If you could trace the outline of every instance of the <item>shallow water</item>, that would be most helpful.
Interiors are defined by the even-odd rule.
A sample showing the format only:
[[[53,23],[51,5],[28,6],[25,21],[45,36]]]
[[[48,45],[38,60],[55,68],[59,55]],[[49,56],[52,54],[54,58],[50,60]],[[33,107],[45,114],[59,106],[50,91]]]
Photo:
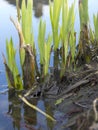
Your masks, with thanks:
[[[42,130],[42,128],[47,130],[46,126],[47,127],[48,127],[47,125],[47,121],[45,117],[39,113],[32,109],[28,107],[28,106],[21,102],[21,101],[13,91],[11,91],[5,94],[0,94],[0,102],[2,105],[0,107],[0,130],[22,130],[31,129],[33,130],[34,127],[34,130],[41,128]],[[44,111],[45,111],[44,102],[41,100],[37,101],[36,99],[33,99],[32,103],[35,105],[36,105]]]
[[[52,123],[43,116],[37,112],[31,109],[21,102],[15,95],[11,95],[7,92],[6,94],[2,94],[0,93],[0,130],[28,130],[32,129],[32,130],[36,129],[43,130],[60,130],[60,124],[56,125]],[[0,0],[0,92],[1,92],[7,88],[6,86],[7,84],[4,67],[2,57],[2,53],[6,54],[5,53],[5,46],[6,38],[10,39],[10,37],[12,37],[15,45],[18,50],[18,36],[17,32],[15,28],[11,22],[9,18],[11,16],[15,18],[16,20],[16,13],[15,0]],[[42,4],[42,16],[41,16],[46,22],[47,29],[46,32],[46,38],[49,32],[51,33],[51,30],[49,16],[49,11],[48,0],[34,0],[34,6],[33,21],[34,37],[36,45],[36,49],[37,47],[37,39],[38,31],[37,33],[40,17],[35,17],[35,13],[37,6],[38,2],[41,2]],[[98,11],[98,0],[89,0],[89,6],[88,4],[89,9],[90,23],[93,29],[93,14],[96,14]],[[78,1],[79,0],[76,0],[75,15],[76,13],[75,28],[75,29],[77,33],[77,41],[78,41],[79,23]],[[36,100],[32,102],[37,105],[39,107],[44,111],[47,111],[47,110],[50,106],[46,104],[48,103],[41,100]],[[55,111],[52,111],[50,107],[48,110],[48,112],[55,116]],[[71,5],[71,3],[75,0],[69,0],[69,5]],[[18,56],[16,57],[17,63],[19,63],[19,59]],[[53,62],[51,59],[51,64],[52,66]],[[9,108],[11,109],[9,112]],[[59,113],[58,111],[56,115]]]

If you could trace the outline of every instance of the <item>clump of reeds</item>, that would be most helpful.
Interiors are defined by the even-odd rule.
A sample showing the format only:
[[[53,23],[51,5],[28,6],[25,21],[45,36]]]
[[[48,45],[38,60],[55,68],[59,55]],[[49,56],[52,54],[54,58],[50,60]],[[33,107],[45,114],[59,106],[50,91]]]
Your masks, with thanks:
[[[78,45],[76,49],[76,34],[74,29],[75,15],[74,9],[75,7],[75,1],[69,8],[68,4],[68,0],[54,0],[54,2],[50,2],[49,7],[50,5],[50,19],[51,23],[52,33],[51,35],[50,33],[46,39],[46,22],[41,19],[39,24],[38,33],[38,43],[40,58],[40,66],[38,69],[38,64],[36,58],[38,53],[35,47],[33,33],[32,18],[33,0],[28,0],[27,3],[23,0],[22,3],[21,10],[18,5],[19,1],[18,0],[16,1],[17,7],[18,20],[14,21],[12,17],[11,20],[18,31],[20,43],[19,44],[19,52],[22,71],[22,77],[20,76],[19,71],[17,67],[15,59],[16,51],[14,48],[12,39],[8,42],[7,40],[6,44],[7,60],[7,62],[3,54],[6,71],[6,72],[9,85],[14,87],[18,89],[22,89],[24,88],[26,89],[32,86],[36,80],[35,77],[39,72],[39,75],[45,78],[48,73],[50,62],[51,51],[54,51],[54,67],[55,69],[55,66],[57,71],[60,66],[62,71],[61,72],[61,76],[63,75],[66,70],[66,68],[68,68],[76,63],[77,65],[77,60],[78,58],[78,64],[80,61],[80,65],[81,63],[80,59],[87,61],[91,60],[90,59],[90,56],[87,49],[91,49],[91,44],[89,36],[90,36],[94,37],[92,38],[98,40],[98,15],[94,16],[94,32],[90,29],[89,31],[88,24],[88,0],[83,0],[79,3],[80,19],[80,39]],[[61,22],[60,20],[61,17]]]
[[[22,7],[21,11],[18,4],[19,2],[18,0],[16,1],[17,6],[18,20],[16,21],[14,21],[12,17],[11,20],[16,28],[18,32],[19,36],[20,43],[19,44],[19,48],[20,60],[21,64],[23,81],[21,80],[19,83],[21,87],[22,85],[21,89],[26,88],[32,87],[33,84],[35,80],[35,61],[34,57],[35,53],[34,48],[33,33],[32,28],[32,12],[33,4],[32,0],[27,1],[27,6],[25,0],[22,1]],[[18,68],[16,70],[16,64],[15,57],[16,51],[15,51],[13,46],[12,39],[9,44],[7,41],[7,51],[6,49],[8,62],[9,63],[11,64],[8,64],[9,68],[11,71],[13,75],[10,77],[13,77],[13,86],[11,82],[8,82],[10,87],[11,85],[17,89],[18,87],[17,83],[16,83],[18,78],[19,81],[19,75]],[[7,68],[6,71],[8,74]],[[7,76],[8,78],[11,76]],[[14,69],[12,67],[13,65]],[[11,81],[11,79],[8,80]],[[20,17],[21,14],[21,19]],[[15,76],[17,76],[18,74],[18,77]]]
[[[40,19],[38,34],[38,43],[40,55],[40,66],[43,66],[43,70],[41,74],[45,77],[48,73],[49,65],[50,61],[51,49],[52,39],[53,41],[53,45],[54,51],[57,51],[58,47],[59,49],[60,41],[62,42],[61,47],[62,47],[64,51],[62,57],[64,56],[64,64],[66,64],[67,57],[69,52],[71,52],[72,59],[74,59],[75,54],[74,50],[75,46],[74,29],[74,6],[73,4],[69,10],[67,0],[58,1],[56,0],[52,4],[50,1],[50,16],[52,31],[52,35],[49,34],[47,39],[47,41],[45,37],[46,29],[46,23],[41,20]],[[25,1],[25,0],[22,1],[22,3],[21,10],[18,5],[19,1],[18,0],[16,1],[17,7],[18,21],[14,21],[12,17],[11,20],[15,26],[18,32],[20,41],[19,48],[20,59],[22,71],[23,83],[24,88],[28,88],[28,87],[32,86],[35,80],[36,66],[38,64],[35,64],[36,60],[36,52],[34,44],[33,32],[32,21],[32,11],[33,5],[32,0],[27,1],[27,5]],[[61,28],[59,25],[61,11],[62,9],[62,21]],[[14,63],[16,66],[16,62],[14,58]],[[66,20],[65,17],[65,11],[66,13]],[[15,87],[17,87],[16,85],[15,83]],[[10,43],[9,46],[11,46]],[[7,53],[8,55],[8,50]],[[69,24],[70,22],[70,26]]]
[[[3,57],[5,66],[7,79],[8,81],[9,86],[12,87],[17,88],[15,89],[22,90],[23,89],[22,80],[18,70],[18,67],[17,67],[15,59],[16,55],[16,49],[14,49],[12,37],[9,42],[7,39],[6,44],[6,48],[7,62],[6,60],[3,54]]]

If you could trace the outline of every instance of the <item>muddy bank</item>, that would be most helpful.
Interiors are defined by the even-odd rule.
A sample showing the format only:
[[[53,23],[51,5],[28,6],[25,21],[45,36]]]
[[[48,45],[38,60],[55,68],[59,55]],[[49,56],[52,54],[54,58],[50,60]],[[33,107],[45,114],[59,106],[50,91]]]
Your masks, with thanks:
[[[63,83],[65,83],[62,87],[62,89],[59,95],[58,96],[56,103],[57,103],[56,108],[57,109],[60,111],[63,111],[68,118],[68,122],[62,126],[65,128],[69,128],[72,130],[93,130],[93,129],[97,130],[98,128],[98,127],[95,120],[96,116],[96,112],[95,114],[93,103],[94,101],[98,96],[98,67],[97,63],[90,63],[92,64],[87,64],[83,66],[80,70],[75,73],[65,74],[65,77],[63,77]],[[67,81],[65,80],[67,77]],[[94,123],[95,121],[95,125]]]
[[[36,84],[37,87],[31,91],[27,90],[29,91],[24,92],[27,99],[38,97],[38,98],[42,97],[47,100],[52,107],[55,111],[58,111],[63,113],[62,117],[58,117],[59,122],[62,121],[63,119],[63,124],[61,123],[62,124],[59,123],[59,126],[61,126],[63,130],[64,129],[70,128],[72,130],[93,130],[93,128],[97,130],[98,128],[97,124],[96,123],[96,112],[95,114],[93,103],[96,98],[97,98],[98,94],[98,66],[97,62],[91,62],[93,63],[83,65],[80,69],[74,72],[66,72],[64,76],[63,76],[61,80],[56,81],[54,76],[48,77],[45,82],[40,85]],[[66,120],[64,124],[64,122],[67,118],[67,122]],[[95,106],[96,108],[96,103]]]
[[[12,100],[15,95],[19,101],[19,102],[23,103],[23,101],[17,96],[20,95],[26,99],[29,103],[33,104],[34,100],[37,99],[37,101],[43,100],[48,104],[46,108],[47,109],[46,113],[48,114],[56,120],[55,124],[54,122],[52,122],[49,118],[49,122],[51,122],[55,125],[54,126],[53,130],[93,130],[93,128],[96,130],[98,129],[97,119],[97,106],[96,102],[98,101],[95,102],[95,108],[94,109],[94,101],[97,97],[98,93],[98,66],[97,62],[93,62],[89,64],[86,64],[81,67],[76,71],[67,71],[61,79],[59,79],[59,73],[57,69],[54,76],[54,72],[45,79],[44,82],[39,79],[34,84],[32,87],[27,90],[23,90],[22,92],[18,92],[16,95],[16,90],[6,90],[9,91],[9,96],[11,100]],[[49,112],[50,107],[52,112]],[[25,106],[29,107],[26,103]],[[56,75],[56,73],[57,71],[58,75]],[[96,108],[96,111],[95,113],[95,109]]]

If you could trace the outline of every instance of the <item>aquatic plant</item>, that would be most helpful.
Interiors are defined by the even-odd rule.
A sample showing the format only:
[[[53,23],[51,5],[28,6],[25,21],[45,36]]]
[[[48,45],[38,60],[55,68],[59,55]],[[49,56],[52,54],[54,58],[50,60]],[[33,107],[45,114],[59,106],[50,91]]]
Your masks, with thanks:
[[[90,47],[89,40],[89,31],[88,24],[89,20],[88,9],[88,0],[81,0],[83,1],[80,0],[79,3],[79,9],[80,23],[80,32],[79,41],[78,48],[77,59],[80,61],[78,62],[85,63],[90,61],[90,56],[89,51]]]
[[[80,25],[81,29],[84,25],[87,25],[89,20],[88,9],[88,0],[79,0],[79,11],[80,21]]]
[[[33,2],[32,0],[28,0],[27,3],[27,7],[26,4],[25,0],[23,0],[22,3],[21,12],[22,26],[22,30],[24,38],[26,44],[31,44],[33,48],[34,41],[33,38],[32,23],[32,16]]]
[[[14,21],[12,17],[11,16],[11,20],[16,28],[18,32],[19,36],[20,43],[19,46],[19,51],[21,66],[22,70],[23,84],[24,88],[32,87],[33,84],[35,80],[35,59],[34,57],[35,53],[33,43],[34,43],[33,40],[32,23],[32,7],[33,5],[32,0],[29,0],[27,3],[27,7],[25,1],[26,0],[23,0],[22,3],[22,7],[21,12],[22,16],[20,20],[18,17],[18,21]],[[19,2],[18,0],[16,1],[17,5],[17,13],[19,13],[18,1]],[[19,76],[18,79],[19,81]],[[12,55],[14,55],[13,53]]]
[[[48,35],[47,39],[45,35],[46,33],[46,25],[45,21],[40,20],[38,31],[38,45],[40,61],[40,66],[38,69],[38,64],[36,59],[37,55],[35,48],[33,33],[32,20],[32,14],[33,2],[32,0],[28,0],[26,4],[26,1],[24,0],[22,2],[21,10],[19,7],[19,0],[16,0],[18,19],[17,21],[14,21],[12,17],[11,20],[15,26],[18,32],[19,36],[20,43],[19,44],[19,52],[22,71],[22,81],[16,64],[15,58],[16,52],[14,48],[12,38],[11,38],[10,42],[6,41],[7,62],[6,61],[5,56],[4,58],[6,70],[8,69],[7,77],[9,80],[9,84],[17,88],[17,84],[20,84],[20,88],[21,90],[23,86],[26,89],[32,87],[32,86],[35,81],[35,75],[37,75],[37,71],[39,71],[39,75],[43,75],[44,77],[48,74],[51,52],[52,45],[53,45],[54,57],[54,66],[53,66],[56,71],[56,76],[58,70],[58,75],[60,75],[58,79],[63,75],[66,68],[72,66],[77,58],[81,59],[82,55],[86,61],[89,61],[89,54],[87,48],[87,46],[90,50],[89,40],[88,19],[88,0],[86,0],[85,4],[84,0],[79,3],[80,19],[80,27],[81,29],[80,34],[80,38],[79,43],[77,49],[76,48],[76,36],[74,28],[75,16],[74,7],[75,9],[75,1],[69,8],[68,4],[68,0],[54,0],[53,4],[50,0],[50,18],[52,31],[52,35],[48,34]],[[91,34],[94,39],[94,35],[95,35],[96,41],[98,38],[98,14],[96,17],[94,14],[94,23],[95,31],[94,29],[94,34],[93,36],[92,30],[90,30],[90,36]],[[61,67],[60,69],[62,70],[60,74],[59,71],[59,67]],[[13,77],[12,81],[11,82],[11,77]],[[61,22],[60,22],[60,17],[61,18]],[[13,66],[14,64],[14,68],[13,70]],[[59,26],[59,21],[60,25]]]
[[[53,38],[54,48],[55,51],[58,49],[60,41],[59,27],[59,21],[61,10],[62,1],[60,0],[54,0],[53,4],[50,0],[50,18],[52,29]]]
[[[16,64],[15,58],[16,54],[16,50],[14,49],[13,42],[12,38],[11,37],[10,41],[6,40],[6,48],[7,62],[5,58],[4,57],[4,62],[6,70],[7,79],[8,81],[9,87],[14,87],[19,90],[22,90],[23,89],[22,80],[18,70],[18,68]]]
[[[20,12],[19,1],[20,0],[16,0],[16,4],[17,12],[18,21],[20,21],[21,16]]]
[[[48,70],[50,58],[51,45],[52,41],[52,36],[48,35],[48,37],[46,41],[45,39],[46,27],[46,23],[41,20],[40,19],[39,28],[38,39],[38,43],[40,55],[40,64],[43,68],[42,67],[44,75],[45,76],[48,72]]]
[[[46,23],[42,21],[42,20],[41,18],[39,25],[38,38],[38,44],[40,56],[40,64],[44,64],[45,60],[44,59],[45,54],[44,56],[45,49],[44,46],[45,42],[45,38],[46,28]]]
[[[35,51],[34,42],[33,33],[32,18],[33,0],[32,2],[32,0],[28,0],[26,4],[26,1],[24,0],[22,1],[21,12],[21,22],[20,22],[22,30],[23,38],[23,43],[20,44],[23,46],[20,46],[20,55],[21,63],[23,74],[23,80],[24,86],[25,88],[32,87],[33,84],[35,80]]]
[[[94,26],[94,33],[96,41],[98,42],[98,14],[93,16]]]
[[[23,36],[23,39],[24,37],[23,43],[20,44],[31,44],[33,50],[34,48],[34,44],[33,31],[32,20],[32,16],[33,2],[32,0],[28,0],[26,4],[26,1],[24,0],[22,1],[21,10],[21,18],[19,22],[20,22],[22,30],[21,28]],[[20,50],[20,57],[21,65],[23,65],[25,52],[24,51],[21,47]],[[19,10],[17,6],[17,12],[19,15]]]
[[[73,3],[69,9],[68,5],[68,1],[66,0],[62,0],[62,23],[61,27],[60,32],[62,47],[62,56],[64,60],[65,65],[66,64],[68,53],[70,52],[72,57],[72,61],[74,61],[75,54],[75,50],[76,46],[75,45],[75,37],[74,33],[75,34],[74,28],[75,16],[74,9],[75,3]]]
[[[51,49],[52,37],[51,35],[48,35],[48,38],[44,45],[45,51],[45,63],[44,67],[45,65],[44,70],[44,75],[46,76],[47,73],[48,75],[48,71],[50,60]]]

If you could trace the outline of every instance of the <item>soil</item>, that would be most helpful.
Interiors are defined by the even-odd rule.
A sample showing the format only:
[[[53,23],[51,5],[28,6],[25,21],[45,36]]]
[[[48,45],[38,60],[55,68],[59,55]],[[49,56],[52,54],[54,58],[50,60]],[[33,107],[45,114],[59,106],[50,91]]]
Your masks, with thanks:
[[[95,119],[97,113],[95,113],[94,106],[94,101],[97,97],[98,93],[98,63],[92,63],[88,64],[85,64],[80,70],[75,73],[75,72],[69,74],[65,74],[65,77],[63,77],[63,83],[65,78],[66,79],[67,77],[67,82],[69,82],[70,83],[66,85],[66,80],[65,82],[65,86],[64,84],[63,89],[61,92],[59,97],[60,97],[63,99],[62,102],[57,105],[57,109],[64,112],[67,117],[68,115],[68,122],[62,127],[66,128],[70,127],[71,129],[72,130],[98,130],[98,124],[96,123],[97,119]],[[95,107],[97,106],[97,103],[96,102]]]
[[[89,64],[86,64],[81,67],[76,71],[70,72],[66,72],[62,78],[61,80],[54,80],[56,79],[55,76],[48,77],[44,83],[45,84],[41,84],[40,87],[35,87],[32,91],[30,90],[26,92],[25,91],[27,98],[31,98],[36,96],[40,97],[39,96],[47,98],[52,107],[56,110],[64,113],[63,118],[64,121],[64,117],[68,119],[67,122],[63,123],[62,126],[64,129],[69,128],[72,130],[98,130],[97,115],[97,104],[98,86],[98,64],[97,62],[93,62]],[[38,84],[34,85],[37,86],[37,85]]]

